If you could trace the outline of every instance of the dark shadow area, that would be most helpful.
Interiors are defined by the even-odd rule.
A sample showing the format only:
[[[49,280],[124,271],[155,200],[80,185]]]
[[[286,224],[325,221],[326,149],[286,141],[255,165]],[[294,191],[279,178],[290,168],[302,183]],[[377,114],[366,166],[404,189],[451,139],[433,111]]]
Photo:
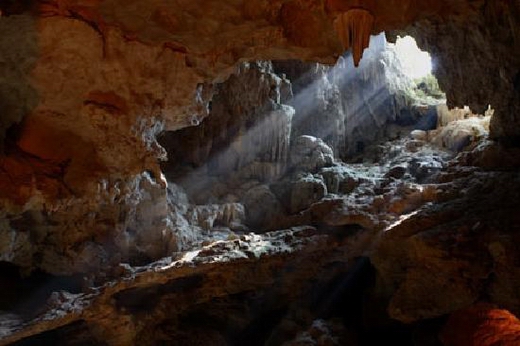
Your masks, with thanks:
[[[2,16],[6,16],[17,15],[27,12],[32,12],[36,10],[36,6],[39,2],[35,0],[0,0],[0,9]]]
[[[53,292],[64,291],[72,293],[80,293],[82,290],[82,278],[80,275],[72,276],[56,276],[40,271],[33,272],[29,277],[21,277],[18,267],[8,262],[0,262],[0,310],[12,312],[28,318],[35,316],[45,307],[46,302]]]
[[[514,90],[518,93],[516,94],[520,94],[520,70],[515,76],[513,80],[513,84]]]
[[[229,345],[234,346],[248,345],[253,346],[260,346],[265,345],[265,343],[270,336],[273,330],[280,322],[286,314],[287,310],[286,308],[277,309],[268,311],[258,316],[248,324],[246,328],[242,330],[239,334],[231,338]]]
[[[503,137],[497,138],[498,142],[503,146],[506,148],[519,148],[520,146],[520,136],[509,136],[507,137]]]
[[[285,299],[279,295],[269,291],[245,292],[220,298],[215,298],[206,303],[198,305],[180,315],[174,320],[167,321],[157,326],[160,332],[155,335],[161,335],[165,338],[154,342],[158,345],[171,345],[184,346],[205,345],[240,346],[244,345],[253,346],[265,345],[274,330],[286,315],[288,310]]]
[[[12,346],[42,346],[46,345],[61,346],[104,346],[108,343],[98,340],[92,336],[88,326],[84,321],[78,321],[68,325],[23,339],[12,344]]]
[[[132,313],[139,313],[151,311],[159,304],[162,297],[167,294],[171,294],[191,291],[201,286],[204,278],[201,274],[172,280],[166,283],[143,288],[135,288],[122,291],[114,295],[115,302],[116,306],[119,310],[124,309]]]
[[[445,317],[431,320],[425,320],[418,323],[406,324],[391,319],[388,315],[386,309],[388,301],[374,300],[371,291],[375,284],[376,274],[375,269],[366,256],[357,259],[351,270],[345,275],[341,275],[336,277],[326,285],[315,287],[312,293],[312,309],[316,318],[327,320],[340,318],[346,329],[354,332],[357,337],[359,346],[373,346],[385,344],[405,346],[442,346],[438,337],[440,330],[445,323]]]
[[[356,260],[350,271],[345,275],[336,276],[331,282],[323,286],[317,286],[312,293],[313,296],[311,306],[317,318],[327,319],[337,316],[342,316],[347,324],[356,324],[361,321],[360,316],[361,316],[364,291],[375,281],[375,270],[372,266],[368,258],[363,257]]]
[[[0,39],[0,80],[0,108],[2,112],[2,120],[0,124],[0,153],[2,153],[6,130],[14,124],[19,122],[33,110],[39,104],[39,96],[37,91],[31,84],[30,77],[36,60],[39,55],[39,49],[35,19],[29,15],[18,15],[33,10],[37,1],[18,0],[2,0],[0,4],[0,31],[2,35]]]
[[[320,233],[324,233],[334,237],[341,242],[347,238],[352,237],[365,230],[361,225],[355,224],[350,224],[338,226],[332,226],[327,224],[323,222],[319,222],[312,225],[317,228]]]

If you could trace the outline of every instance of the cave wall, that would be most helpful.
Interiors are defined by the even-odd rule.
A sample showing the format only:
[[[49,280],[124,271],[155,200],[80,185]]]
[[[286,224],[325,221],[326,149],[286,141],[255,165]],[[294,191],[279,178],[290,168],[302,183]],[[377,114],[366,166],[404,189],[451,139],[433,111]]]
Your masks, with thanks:
[[[209,175],[218,176],[241,170],[254,163],[265,167],[266,173],[251,171],[251,178],[266,180],[274,178],[282,173],[288,158],[291,133],[291,126],[294,110],[285,104],[292,94],[289,81],[274,74],[272,64],[266,60],[248,63],[242,63],[228,80],[215,86],[215,94],[211,102],[210,116],[198,126],[165,133],[160,139],[160,144],[168,150],[168,161],[163,164],[163,169],[169,178],[176,180],[182,177],[182,165],[202,169]]]
[[[85,318],[106,341],[115,345],[128,344],[137,332],[161,331],[169,327],[156,323],[183,304],[220,298],[269,286],[288,291],[275,296],[286,300],[304,280],[314,281],[317,273],[329,274],[331,266],[364,254],[357,252],[368,243],[362,235],[344,250],[330,250],[350,241],[309,229],[283,231],[275,235],[234,237],[178,259],[173,256],[144,269],[119,264],[126,261],[138,266],[180,250],[180,234],[169,206],[167,186],[157,163],[166,153],[156,141],[157,134],[199,124],[218,103],[227,91],[216,85],[233,73],[238,63],[260,59],[299,59],[334,64],[345,47],[337,31],[363,34],[353,37],[357,57],[369,33],[401,29],[419,39],[419,44],[437,59],[436,73],[451,105],[468,105],[481,112],[490,102],[496,109],[491,136],[513,145],[520,133],[518,94],[518,1],[466,1],[338,1],[297,0],[281,1],[184,1],[63,0],[29,2],[16,10],[1,3],[0,72],[0,142],[0,260],[12,264],[25,275],[37,269],[53,274],[66,275],[116,268],[117,284],[103,286],[94,298],[56,295],[57,316],[27,325],[13,340]],[[392,318],[406,322],[440,317],[484,297],[519,313],[518,252],[518,166],[511,165],[510,172],[494,173],[519,160],[492,147],[465,165],[480,168],[452,167],[443,185],[404,190],[405,197],[388,194],[380,198],[333,200],[309,209],[311,214],[327,214],[331,228],[355,224],[367,229],[377,226],[372,213],[393,210],[396,215],[427,201],[442,202],[393,227],[371,256],[377,270],[381,296],[390,301],[389,312]],[[283,78],[273,76],[268,67],[258,66],[250,70],[261,91],[253,101],[233,99],[233,103],[244,102],[248,112],[220,103],[232,111],[221,118],[232,122],[239,116],[257,116],[265,103],[267,111],[285,110],[281,88],[287,86]],[[326,184],[306,175],[290,191],[315,194],[314,187],[319,187],[320,197],[333,186],[351,192],[352,176],[333,167],[324,167],[331,178]],[[147,324],[134,319],[132,293],[159,293],[166,288],[165,302],[149,300],[160,307],[157,316],[147,314],[147,304],[138,305]],[[192,285],[168,285],[168,280],[201,275],[207,276],[203,289],[192,295]],[[251,192],[252,198],[261,193],[269,198],[255,199],[254,210],[271,203],[277,197],[263,185]],[[330,149],[314,140],[318,154],[332,162]],[[334,108],[340,87],[323,88]],[[345,28],[337,25],[353,18],[350,8],[361,10],[364,20],[352,20]],[[302,249],[309,255],[305,259],[284,245],[293,240],[294,250]],[[207,134],[210,139],[225,127],[215,120],[216,131]],[[286,160],[276,152],[266,162]],[[285,273],[294,273],[295,283],[287,284]],[[191,159],[197,165],[212,152]],[[295,214],[310,206],[291,205]],[[376,76],[369,75],[357,82],[368,83]],[[200,142],[188,144],[204,150],[205,146]],[[356,94],[356,84],[344,89]],[[390,175],[384,178],[389,185],[395,183]],[[341,148],[341,137],[331,138]],[[303,215],[304,223],[316,216]],[[236,275],[233,258],[241,269]],[[287,126],[273,138],[288,132]],[[294,193],[297,203],[302,195]],[[294,269],[304,268],[304,275]]]
[[[227,81],[214,85],[215,94],[212,100],[209,115],[200,125],[166,133],[161,136],[160,143],[168,152],[168,161],[161,166],[170,180],[180,182],[183,175],[194,174],[188,169],[199,169],[211,176],[221,176],[240,171],[250,165],[249,178],[269,181],[281,176],[291,165],[286,165],[289,153],[289,145],[302,135],[310,135],[321,139],[332,148],[335,157],[347,160],[363,153],[363,149],[378,142],[397,137],[408,129],[417,126],[428,112],[436,114],[436,104],[445,100],[421,100],[412,94],[416,86],[413,80],[405,74],[393,46],[387,44],[384,34],[371,37],[371,45],[364,53],[364,59],[356,69],[350,54],[346,54],[333,67],[317,63],[310,63],[294,60],[280,60],[268,62],[243,63]],[[294,108],[294,117],[283,111],[283,102]],[[188,191],[191,186],[183,185]]]
[[[0,129],[3,151],[0,161],[1,235],[7,245],[1,254],[7,261],[15,261],[27,269],[44,266],[46,270],[60,272],[84,271],[89,266],[75,265],[91,241],[100,261],[88,260],[84,263],[103,263],[104,253],[119,254],[123,243],[135,248],[137,243],[124,241],[109,251],[107,245],[125,234],[142,230],[141,226],[131,226],[142,198],[155,193],[133,193],[136,186],[151,185],[163,191],[157,209],[163,210],[165,203],[165,183],[161,176],[158,161],[166,155],[154,138],[163,130],[173,130],[199,123],[207,114],[208,103],[213,93],[213,84],[225,80],[239,61],[262,59],[301,59],[333,64],[345,48],[339,37],[355,29],[353,46],[359,51],[369,34],[386,30],[411,29],[410,24],[417,23],[416,36],[423,38],[422,46],[439,57],[439,64],[451,72],[438,74],[451,104],[468,104],[477,111],[483,98],[480,90],[499,90],[490,101],[497,109],[492,127],[492,136],[503,139],[514,138],[519,134],[517,83],[518,52],[516,48],[518,3],[505,1],[425,1],[397,0],[381,2],[373,1],[263,0],[226,2],[212,0],[201,3],[182,0],[176,2],[105,0],[53,0],[25,2],[20,6],[8,1],[1,4],[0,102],[2,113]],[[153,237],[168,244],[173,234],[159,220],[152,229]],[[341,27],[347,11],[361,7],[365,21],[353,20]],[[475,76],[483,76],[471,89],[459,83]],[[28,239],[43,251],[27,250]],[[152,258],[165,253],[161,251],[144,250]],[[164,212],[157,210],[158,219],[163,220]],[[465,52],[474,59],[465,62]]]

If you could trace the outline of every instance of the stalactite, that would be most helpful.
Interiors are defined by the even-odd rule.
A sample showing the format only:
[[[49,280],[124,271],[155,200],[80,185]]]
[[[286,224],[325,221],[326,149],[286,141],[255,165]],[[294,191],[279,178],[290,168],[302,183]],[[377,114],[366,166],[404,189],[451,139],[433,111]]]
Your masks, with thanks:
[[[374,22],[374,16],[367,10],[355,8],[357,9],[351,9],[339,15],[334,22],[334,27],[339,36],[340,39],[345,50],[352,48],[352,52],[355,66],[358,66],[363,54],[364,49],[369,46],[370,36]]]

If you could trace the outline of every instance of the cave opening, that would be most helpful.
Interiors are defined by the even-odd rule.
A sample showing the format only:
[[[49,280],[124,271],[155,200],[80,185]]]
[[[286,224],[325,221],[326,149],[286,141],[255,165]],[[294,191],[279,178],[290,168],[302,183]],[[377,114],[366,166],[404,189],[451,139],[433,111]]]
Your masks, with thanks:
[[[418,46],[414,38],[410,36],[403,36],[405,37],[398,36],[395,43],[396,54],[402,65],[402,72],[412,78],[419,79],[429,75],[433,73],[432,59],[429,53],[421,50]]]

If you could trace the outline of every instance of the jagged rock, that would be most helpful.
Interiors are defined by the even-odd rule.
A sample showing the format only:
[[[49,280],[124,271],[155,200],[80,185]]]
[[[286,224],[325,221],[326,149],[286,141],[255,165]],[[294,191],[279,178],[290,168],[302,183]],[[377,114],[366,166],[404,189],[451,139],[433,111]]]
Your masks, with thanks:
[[[443,160],[439,157],[418,157],[411,159],[408,166],[410,174],[415,177],[417,181],[423,182],[436,173],[440,172],[444,166]]]
[[[187,212],[189,205],[189,200],[187,195],[185,191],[178,185],[170,182],[167,188],[167,200],[170,207],[183,214]]]
[[[157,259],[172,251],[176,250],[176,247],[172,248],[166,247],[171,244],[175,244],[175,235],[171,227],[171,222],[168,217],[169,215],[169,208],[167,202],[167,194],[165,189],[151,178],[149,174],[146,173],[141,177],[136,178],[135,188],[127,198],[132,198],[136,201],[136,205],[131,216],[127,218],[126,230],[124,234],[126,239],[124,241],[129,243],[129,248],[123,250],[123,253],[128,252],[131,257],[137,255],[131,255],[134,250],[139,254],[143,254],[152,259]]]
[[[179,186],[169,182],[167,191],[168,191],[167,199],[170,210],[169,216],[172,225],[171,227],[176,237],[174,244],[170,244],[169,248],[170,250],[181,251],[187,249],[191,245],[200,240],[200,237],[203,232],[199,225],[190,223],[188,214],[190,206],[188,197],[185,191]]]
[[[428,130],[436,126],[436,104],[445,100],[424,100],[410,91],[414,86],[414,82],[402,72],[401,62],[393,46],[386,43],[383,34],[371,38],[369,47],[365,52],[359,68],[355,68],[348,57],[340,57],[334,67],[321,66],[317,64],[296,62],[276,62],[274,66],[277,73],[287,75],[294,84],[294,97],[289,102],[296,110],[292,129],[295,136],[309,135],[323,139],[333,150],[336,156],[343,159],[350,158],[354,155],[363,152],[364,148],[376,142],[397,136],[408,127],[414,126]]]
[[[403,177],[407,171],[407,167],[401,166],[393,166],[387,173],[386,172],[384,177],[386,178],[390,178],[399,179]]]
[[[268,180],[281,174],[288,158],[292,117],[295,111],[290,107],[282,104],[291,94],[289,81],[274,74],[271,63],[267,61],[242,63],[228,80],[216,86],[217,93],[213,99],[209,117],[199,126],[165,134],[161,137],[161,143],[169,149],[169,163],[162,165],[167,175],[176,178],[180,167],[184,165],[205,166],[201,168],[209,175],[228,175],[236,171],[244,170],[243,174],[252,178],[262,178]],[[259,168],[255,167],[258,162],[263,166]]]
[[[243,201],[246,211],[247,224],[256,231],[260,231],[271,228],[276,225],[280,217],[284,215],[283,208],[277,198],[266,185],[259,185],[247,191],[243,197]]]
[[[218,204],[209,204],[199,205],[190,203],[187,195],[180,186],[170,183],[168,186],[168,202],[170,210],[169,219],[171,223],[171,227],[175,235],[175,243],[170,245],[169,251],[180,251],[197,246],[204,242],[233,236],[234,231],[244,232],[248,228],[244,225],[246,219],[244,206],[237,202],[238,196],[227,195],[228,203]]]
[[[333,150],[320,139],[312,136],[303,135],[295,139],[291,147],[290,158],[291,168],[306,172],[314,172],[323,167],[331,166],[334,161]]]
[[[312,204],[322,199],[328,191],[323,181],[310,174],[300,176],[295,180],[291,181],[290,186],[290,196],[288,209],[291,214],[297,213],[308,208]]]
[[[505,146],[491,141],[485,140],[475,147],[475,149],[471,151],[461,153],[458,157],[458,160],[454,163],[464,166],[476,166],[486,170],[517,170],[520,166],[520,148]]]
[[[358,341],[356,337],[347,331],[343,325],[337,321],[314,320],[308,331],[302,332],[293,340],[283,343],[283,346],[324,346],[357,345]]]
[[[420,130],[415,130],[410,133],[410,135],[411,137],[416,140],[426,141],[428,137],[428,135],[426,131]]]
[[[346,167],[342,166],[335,166],[331,167],[322,168],[319,172],[322,177],[327,189],[327,193],[331,193],[335,194],[339,193],[343,194],[347,194],[353,191],[358,184],[358,180],[356,179],[352,170]]]
[[[384,195],[387,211],[396,215],[403,215],[417,210],[427,202],[431,202],[435,200],[435,193],[430,193],[430,187],[424,187],[419,185],[398,183],[393,187],[393,191]]]
[[[10,251],[3,254],[4,258],[10,258],[14,264],[21,266],[29,272],[38,268],[51,273],[64,275],[81,272],[97,271],[101,267],[121,261],[140,261],[160,258],[176,248],[175,234],[171,226],[166,191],[160,181],[156,181],[147,171],[126,181],[101,181],[94,189],[94,196],[62,200],[52,208],[46,207],[44,199],[33,199],[31,207],[27,206],[31,211],[23,213],[15,210],[4,210],[4,217],[8,220],[7,227],[0,229],[0,234],[11,237],[7,243]],[[80,221],[76,220],[78,214],[84,215]],[[93,227],[96,234],[91,234]]]
[[[418,140],[411,140],[407,142],[406,143],[406,149],[410,152],[417,152],[419,148],[423,146],[425,143],[424,141]]]
[[[353,244],[338,240],[333,236],[307,226],[260,235],[248,234],[232,239],[217,241],[194,251],[180,253],[177,259],[169,257],[142,267],[127,266],[120,277],[116,277],[87,294],[51,293],[46,303],[41,301],[41,313],[27,320],[18,315],[0,313],[0,345],[7,345],[22,340],[29,342],[39,338],[46,340],[47,335],[37,335],[44,331],[55,331],[49,341],[66,343],[76,340],[91,344],[103,342],[112,345],[127,345],[141,343],[175,342],[182,340],[187,344],[193,344],[198,340],[213,342],[210,336],[222,341],[222,337],[240,344],[255,334],[248,331],[248,326],[258,323],[264,328],[266,321],[258,321],[259,314],[269,316],[280,309],[280,305],[289,302],[299,307],[316,280],[327,282],[337,275],[343,275],[350,265],[350,259],[360,255]],[[343,263],[332,271],[322,270],[338,263]],[[327,323],[334,333],[336,328]],[[206,326],[204,321],[209,321],[210,325]]]
[[[517,293],[517,282],[509,279],[518,274],[513,262],[517,256],[510,246],[519,223],[515,202],[518,194],[518,177],[508,173],[474,171],[453,177],[452,181],[437,185],[434,197],[437,203],[423,207],[387,228],[371,257],[380,277],[379,291],[391,297],[388,312],[392,318],[407,322],[436,317],[458,310],[473,303],[483,296],[489,297],[490,301],[506,306],[514,312],[520,311],[520,301]],[[472,207],[472,213],[467,213],[468,206]],[[447,194],[446,190],[456,192]],[[427,273],[436,273],[433,277]]]
[[[455,152],[459,152],[470,145],[477,143],[488,135],[490,117],[480,117],[475,116],[460,120],[454,120],[450,122],[445,126],[437,130],[430,134],[431,142],[440,147],[443,147]]]
[[[332,148],[334,153],[339,157],[346,149],[345,127],[346,115],[343,104],[344,97],[349,97],[341,93],[338,83],[334,79],[333,71],[330,67],[314,63],[305,63],[292,61],[274,62],[276,72],[290,77],[294,97],[287,102],[296,109],[293,120],[292,137],[296,138],[302,135],[308,135],[319,138]]]
[[[199,205],[195,206],[191,209],[189,218],[190,224],[198,226],[205,230],[210,230],[216,226],[222,226],[227,227],[232,230],[244,230],[245,213],[244,206],[239,203],[226,203],[228,204],[216,205]]]
[[[163,130],[174,130],[199,123],[207,115],[214,84],[225,79],[239,60],[253,60],[258,57],[282,59],[295,58],[333,63],[342,51],[341,42],[332,24],[336,18],[345,18],[353,6],[351,2],[328,1],[325,7],[315,1],[304,2],[295,0],[287,3],[226,3],[212,0],[196,8],[173,2],[160,6],[153,1],[121,11],[120,1],[50,1],[16,5],[10,2],[3,6],[6,14],[1,17],[2,75],[6,82],[2,89],[3,122],[0,128],[2,147],[6,146],[5,139],[16,144],[5,150],[1,162],[2,206],[9,209],[13,203],[21,210],[41,211],[30,199],[39,198],[52,210],[66,210],[60,206],[71,200],[90,205],[77,212],[78,223],[87,214],[104,215],[84,230],[91,235],[106,227],[101,220],[119,220],[119,207],[107,208],[95,200],[104,198],[95,188],[102,181],[127,181],[147,170],[159,176],[157,160],[165,155],[154,137]],[[516,45],[518,4],[459,1],[427,1],[410,7],[410,0],[402,0],[395,4],[369,2],[362,8],[374,18],[375,30],[405,28],[419,38],[421,44],[439,58],[437,73],[452,105],[468,105],[480,112],[490,103],[498,108],[492,123],[492,137],[513,140],[518,133],[518,122],[513,115],[518,113],[518,50],[508,48]],[[63,222],[76,211],[68,210],[52,222]],[[353,42],[362,42],[368,33],[363,31],[362,35],[353,37]],[[466,42],[467,32],[479,33]],[[15,211],[9,217],[18,218],[22,214]],[[206,29],[213,34],[202,40]],[[19,121],[20,128],[11,127]],[[490,88],[501,93],[489,93]]]

